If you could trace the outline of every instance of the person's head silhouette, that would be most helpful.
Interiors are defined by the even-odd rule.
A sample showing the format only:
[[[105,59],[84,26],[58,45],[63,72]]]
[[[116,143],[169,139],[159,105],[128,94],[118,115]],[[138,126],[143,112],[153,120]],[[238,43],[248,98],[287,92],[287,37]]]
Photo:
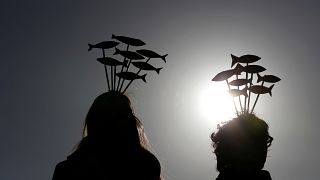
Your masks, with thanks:
[[[113,175],[117,179],[154,179],[158,180],[161,179],[161,168],[158,160],[148,149],[148,142],[144,132],[142,124],[134,114],[129,98],[125,95],[119,92],[109,91],[98,96],[92,104],[86,116],[84,128],[83,137],[76,149],[67,159],[56,166],[53,178],[54,180],[67,179],[103,179]]]
[[[98,96],[94,101],[87,114],[85,122],[84,135],[87,134],[88,138],[102,145],[108,143],[112,146],[113,145],[117,145],[117,147],[124,145],[140,146],[140,140],[137,126],[141,124],[137,118],[136,118],[132,109],[130,101],[128,97],[119,92],[113,91],[109,91]]]
[[[244,176],[248,179],[272,179],[267,171],[262,171],[266,160],[268,149],[271,145],[273,138],[269,135],[267,123],[253,114],[243,114],[224,124],[218,131],[211,134],[211,139],[213,143],[214,151],[217,161],[217,169],[220,173],[218,179],[233,179],[235,176],[237,180]]]

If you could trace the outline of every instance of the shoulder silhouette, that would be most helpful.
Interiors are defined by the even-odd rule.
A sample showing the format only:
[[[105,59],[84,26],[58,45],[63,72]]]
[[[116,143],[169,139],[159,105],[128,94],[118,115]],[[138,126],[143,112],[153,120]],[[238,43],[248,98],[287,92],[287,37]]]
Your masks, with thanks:
[[[253,114],[242,114],[218,128],[218,132],[211,134],[211,139],[213,143],[214,151],[217,161],[217,169],[220,173],[217,180],[233,180],[237,179],[258,180],[271,180],[271,177],[268,171],[262,170],[266,160],[268,149],[271,145],[273,138],[269,135],[267,123]]]
[[[75,151],[64,160],[56,165],[52,180],[68,180],[115,179],[120,180],[129,179],[152,180],[157,180],[161,179],[161,167],[159,162],[155,155],[148,150],[148,142],[144,133],[142,124],[135,116],[130,104],[130,100],[126,96],[119,92],[109,91],[98,96],[94,101],[88,112],[86,117],[83,135],[84,136],[77,146]]]

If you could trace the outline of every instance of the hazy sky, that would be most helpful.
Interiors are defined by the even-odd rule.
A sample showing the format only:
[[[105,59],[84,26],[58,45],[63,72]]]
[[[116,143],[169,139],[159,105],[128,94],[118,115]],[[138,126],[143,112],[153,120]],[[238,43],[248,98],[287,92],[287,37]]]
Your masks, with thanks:
[[[0,178],[4,180],[14,179],[35,180],[51,179],[56,163],[65,159],[80,138],[84,118],[94,98],[106,90],[106,85],[103,67],[94,60],[102,54],[97,51],[87,52],[87,44],[111,39],[112,34],[124,35],[142,39],[147,43],[146,47],[163,54],[168,53],[167,62],[159,75],[151,73],[147,77],[148,84],[138,81],[133,83],[128,92],[133,101],[136,114],[144,124],[148,136],[155,153],[161,162],[164,176],[167,180],[207,180],[216,178],[215,161],[209,136],[216,125],[217,119],[206,120],[199,110],[199,93],[213,83],[211,80],[214,75],[230,66],[230,52],[237,55],[248,54],[255,54],[261,57],[261,64],[268,69],[268,73],[278,75],[282,80],[273,88],[273,97],[265,96],[261,97],[255,110],[258,116],[266,120],[270,126],[270,132],[274,139],[265,167],[275,180],[314,180],[319,179],[320,161],[319,151],[320,145],[318,128],[320,124],[318,113],[320,105],[318,71],[320,63],[318,58],[320,37],[320,3],[316,1],[215,1],[104,1],[11,1],[1,1],[0,10],[1,25],[0,104],[0,143]]]

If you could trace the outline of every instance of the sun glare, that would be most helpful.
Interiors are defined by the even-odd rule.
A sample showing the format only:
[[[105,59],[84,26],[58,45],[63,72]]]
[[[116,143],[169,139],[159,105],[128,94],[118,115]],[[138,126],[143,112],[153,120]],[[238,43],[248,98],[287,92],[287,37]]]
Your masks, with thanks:
[[[234,105],[233,104],[232,97],[228,94],[227,89],[228,91],[226,83],[218,82],[212,82],[207,87],[203,88],[200,94],[199,103],[199,108],[200,112],[205,120],[211,125],[209,126],[216,126],[216,125],[231,119],[234,117],[235,111]]]

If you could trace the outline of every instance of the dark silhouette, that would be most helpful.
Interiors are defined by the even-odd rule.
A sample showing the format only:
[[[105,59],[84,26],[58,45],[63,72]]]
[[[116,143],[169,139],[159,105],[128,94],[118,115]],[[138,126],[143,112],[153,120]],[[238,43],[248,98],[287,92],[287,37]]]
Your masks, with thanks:
[[[211,139],[213,143],[214,151],[217,161],[217,169],[220,173],[216,180],[234,180],[238,179],[255,180],[271,180],[271,177],[268,171],[262,170],[266,160],[268,149],[271,145],[273,138],[269,135],[267,123],[253,114],[243,114],[228,122],[221,127],[219,125],[217,133],[211,133]]]
[[[112,34],[111,38],[118,41],[104,41],[94,44],[88,43],[88,51],[91,51],[93,49],[98,49],[102,50],[102,56],[96,60],[105,66],[104,67],[107,83],[108,91],[116,91],[120,92],[125,93],[126,91],[134,80],[141,79],[146,82],[146,74],[140,75],[139,74],[142,70],[149,71],[156,71],[159,75],[161,68],[155,68],[152,64],[148,63],[151,59],[162,59],[166,63],[166,58],[168,54],[162,55],[158,54],[158,53],[148,49],[128,50],[131,46],[135,48],[140,47],[146,45],[146,43],[139,39],[134,38],[125,36],[121,36]],[[105,50],[115,49],[112,55],[115,56],[120,56],[124,59],[122,61],[112,57],[107,57]],[[120,48],[124,45],[127,47],[124,49]],[[132,64],[135,66],[130,66]],[[126,85],[124,86],[125,81]]]
[[[137,117],[136,118],[130,104],[130,100],[120,92],[110,91],[98,96],[94,101],[87,114],[83,134],[83,138],[77,146],[75,151],[64,161],[57,164],[53,175],[53,180],[78,180],[113,179],[122,180],[126,179],[153,180],[157,180],[161,179],[161,167],[159,162],[155,155],[149,151],[148,141],[143,130],[143,126]]]
[[[269,93],[272,97],[272,89],[274,86],[274,84],[268,87],[264,86],[264,83],[275,83],[281,80],[279,77],[272,75],[267,75],[261,76],[259,73],[263,72],[267,69],[262,66],[253,64],[261,59],[261,58],[255,55],[251,55],[249,54],[238,57],[232,54],[231,55],[232,60],[231,69],[235,64],[236,66],[232,69],[225,70],[215,75],[212,81],[226,81],[229,91],[230,95],[234,97],[238,97],[239,103],[240,111],[238,111],[236,103],[234,99],[233,100],[234,105],[237,115],[244,114],[253,113],[255,107],[260,95]],[[250,102],[252,93],[256,94],[256,98],[250,113]],[[257,75],[257,83],[261,82],[261,85],[253,84],[254,75]],[[245,96],[244,97],[244,102],[242,102],[241,95]],[[231,86],[236,86],[236,89],[229,87]],[[244,66],[240,64],[247,64]]]

